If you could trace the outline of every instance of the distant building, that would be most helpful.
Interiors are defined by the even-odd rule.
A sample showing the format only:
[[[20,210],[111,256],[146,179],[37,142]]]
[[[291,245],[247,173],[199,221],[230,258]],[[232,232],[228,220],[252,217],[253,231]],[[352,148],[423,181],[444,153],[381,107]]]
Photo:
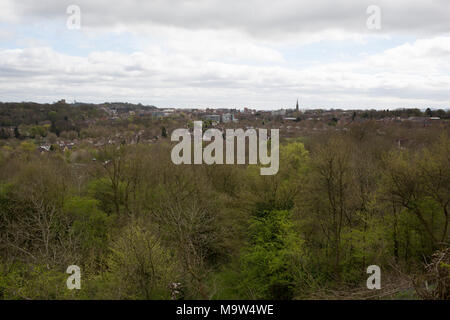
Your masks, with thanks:
[[[222,122],[224,123],[228,123],[232,121],[234,121],[234,115],[230,113],[225,113],[223,114],[222,115]]]
[[[407,120],[415,122],[424,122],[430,118],[424,117],[415,117],[411,116],[413,117],[409,117]]]
[[[41,145],[39,148],[40,151],[43,152],[49,152],[51,149],[51,145]]]
[[[152,111],[152,116],[156,118],[160,118],[165,116],[165,113],[162,111],[154,111],[153,113]]]
[[[168,117],[176,114],[176,110],[174,109],[165,109],[163,110],[159,109],[155,111],[153,111],[151,112],[152,116],[156,118]]]
[[[286,115],[286,111],[285,109],[282,109],[278,110],[272,111],[272,116],[284,116]]]

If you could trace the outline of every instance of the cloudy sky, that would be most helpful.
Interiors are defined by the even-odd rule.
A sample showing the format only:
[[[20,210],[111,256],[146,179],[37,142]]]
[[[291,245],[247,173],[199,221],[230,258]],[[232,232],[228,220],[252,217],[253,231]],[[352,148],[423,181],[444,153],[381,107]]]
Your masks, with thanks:
[[[314,0],[310,1],[296,0],[121,0],[0,0],[0,101],[25,101],[52,102],[62,98],[86,102],[125,101],[168,107],[250,107],[262,109],[294,107],[297,97],[302,108],[374,108],[419,107],[450,108],[450,0],[444,0]],[[77,21],[73,11],[66,12],[70,5],[79,6],[81,29],[71,29],[66,25]],[[380,29],[368,28],[367,22],[376,23],[375,11],[367,10],[373,4],[381,9]]]

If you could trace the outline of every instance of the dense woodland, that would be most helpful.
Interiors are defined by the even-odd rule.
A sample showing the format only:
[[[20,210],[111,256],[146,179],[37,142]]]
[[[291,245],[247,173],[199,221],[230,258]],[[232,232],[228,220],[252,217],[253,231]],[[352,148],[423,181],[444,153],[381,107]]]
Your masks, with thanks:
[[[100,123],[86,124],[84,120],[103,116],[102,111],[92,107],[78,109],[50,106],[40,114],[12,108],[1,108],[1,126],[39,125],[40,121],[50,121],[44,131],[34,135],[25,134],[27,126],[2,139],[0,150],[0,299],[328,299],[376,298],[385,299],[450,299],[449,207],[450,185],[450,141],[447,123],[428,127],[404,123],[383,125],[370,120],[349,124],[346,130],[333,130],[302,134],[296,137],[282,138],[280,152],[280,170],[276,176],[261,176],[256,165],[173,165],[170,158],[172,145],[167,120],[126,120],[115,126]],[[48,135],[79,138],[101,136],[115,140],[98,147],[83,143],[71,150],[40,153],[35,148]],[[160,134],[162,125],[166,132],[154,144],[141,141],[131,144],[125,139],[112,139],[120,133],[151,129]],[[370,265],[381,266],[383,289],[375,292],[366,288],[366,268]],[[79,265],[82,273],[82,290],[67,290],[65,269],[70,265]],[[173,283],[180,283],[178,292],[174,293]]]

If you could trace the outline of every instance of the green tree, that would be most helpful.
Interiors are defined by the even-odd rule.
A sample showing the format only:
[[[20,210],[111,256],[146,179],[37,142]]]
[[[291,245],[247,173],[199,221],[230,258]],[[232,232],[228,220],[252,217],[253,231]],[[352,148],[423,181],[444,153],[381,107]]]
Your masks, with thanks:
[[[22,138],[21,137],[18,127],[16,126],[14,129],[14,137],[18,139]]]
[[[111,253],[108,260],[108,266],[110,271],[106,276],[110,282],[110,293],[112,299],[170,299],[170,293],[169,287],[170,283],[179,281],[177,261],[173,257],[170,251],[163,247],[159,239],[149,231],[138,224],[133,224],[125,228],[119,238],[114,241],[111,248]]]
[[[161,135],[163,138],[167,138],[167,131],[165,127],[162,127],[161,131]]]
[[[295,270],[299,267],[297,261],[299,261],[302,255],[301,244],[302,242],[294,232],[293,225],[290,212],[285,210],[280,211],[266,211],[262,215],[252,218],[249,230],[250,242],[250,246],[245,248],[240,260],[241,262],[241,281],[240,288],[246,297],[252,299],[291,299],[294,297],[296,288],[295,277]]]

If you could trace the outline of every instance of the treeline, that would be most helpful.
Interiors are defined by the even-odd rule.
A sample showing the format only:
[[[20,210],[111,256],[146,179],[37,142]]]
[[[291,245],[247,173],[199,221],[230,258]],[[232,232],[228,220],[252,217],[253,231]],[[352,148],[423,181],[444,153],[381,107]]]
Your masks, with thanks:
[[[4,103],[0,102],[0,126],[13,126],[37,124],[43,121],[57,121],[70,119],[74,121],[93,119],[105,114],[96,105],[84,104],[75,106],[61,102],[52,104],[40,104],[31,102],[13,103]]]
[[[85,121],[91,119],[96,119],[107,114],[95,105],[84,105],[74,106],[63,103],[45,104],[40,104],[29,102],[23,103],[0,103],[0,139],[17,138],[21,139],[45,137],[48,133],[52,133],[58,136],[63,132],[80,132],[81,129],[87,126]],[[14,131],[8,130],[9,127],[14,127]]]
[[[438,109],[433,110],[429,108],[423,111],[419,109],[415,108],[399,109],[388,110],[390,109],[382,110],[367,110],[355,112],[355,115],[358,115],[366,119],[380,119],[392,117],[399,117],[403,118],[416,117],[438,117],[442,119],[450,119],[450,110]]]
[[[327,290],[351,290],[365,286],[367,265],[381,266],[384,284],[405,275],[419,286],[419,279],[429,279],[425,264],[438,254],[443,255],[436,269],[446,277],[433,280],[427,293],[433,298],[448,298],[449,244],[450,139],[445,128],[414,132],[414,140],[406,147],[399,147],[396,136],[406,134],[391,132],[379,134],[368,125],[356,123],[349,131],[322,133],[307,138],[283,141],[280,152],[280,170],[276,176],[260,176],[257,166],[198,165],[174,166],[170,159],[171,145],[167,140],[154,144],[109,144],[98,150],[79,150],[76,158],[72,152],[39,154],[27,149],[1,149],[0,165],[0,299],[307,299]],[[77,264],[82,269],[82,289],[70,291],[66,287],[66,267]]]

